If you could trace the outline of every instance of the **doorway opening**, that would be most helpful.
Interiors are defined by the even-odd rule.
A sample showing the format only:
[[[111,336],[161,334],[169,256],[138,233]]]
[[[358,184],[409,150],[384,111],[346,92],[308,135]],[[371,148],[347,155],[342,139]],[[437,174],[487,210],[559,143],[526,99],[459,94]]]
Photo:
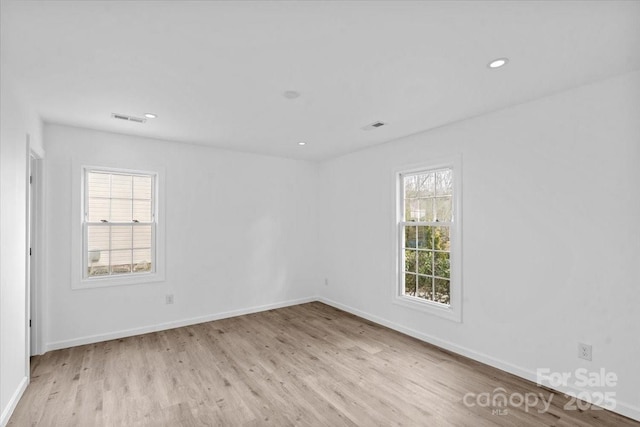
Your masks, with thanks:
[[[41,272],[39,268],[42,259],[43,245],[41,241],[42,229],[42,182],[41,178],[42,172],[42,157],[31,149],[29,149],[28,171],[27,218],[27,241],[28,245],[27,262],[28,291],[27,308],[28,335],[27,340],[28,350],[27,354],[31,356],[42,353],[41,344],[41,307],[42,301],[41,288]]]

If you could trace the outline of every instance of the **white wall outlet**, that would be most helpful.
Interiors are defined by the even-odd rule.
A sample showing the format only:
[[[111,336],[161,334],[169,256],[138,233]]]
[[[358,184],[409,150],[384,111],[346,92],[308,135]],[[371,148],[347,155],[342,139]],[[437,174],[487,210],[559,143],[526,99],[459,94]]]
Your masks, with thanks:
[[[592,359],[592,346],[587,344],[582,343],[578,343],[578,357],[585,360],[591,361]]]
[[[329,279],[327,278],[325,278],[324,281],[325,286],[328,286],[329,284]]]
[[[174,302],[174,295],[172,294],[167,294],[165,297],[165,304],[173,304]]]

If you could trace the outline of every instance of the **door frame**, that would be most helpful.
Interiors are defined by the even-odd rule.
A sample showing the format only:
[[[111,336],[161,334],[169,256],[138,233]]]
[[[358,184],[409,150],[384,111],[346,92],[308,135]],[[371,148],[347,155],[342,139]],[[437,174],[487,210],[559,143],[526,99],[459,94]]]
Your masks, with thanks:
[[[26,184],[27,188],[26,209],[26,290],[26,351],[28,357],[43,353],[43,335],[42,330],[44,286],[43,264],[44,260],[44,241],[43,237],[44,225],[44,194],[43,190],[44,152],[31,144],[27,133],[27,171]],[[27,361],[27,375],[29,378],[29,361]]]

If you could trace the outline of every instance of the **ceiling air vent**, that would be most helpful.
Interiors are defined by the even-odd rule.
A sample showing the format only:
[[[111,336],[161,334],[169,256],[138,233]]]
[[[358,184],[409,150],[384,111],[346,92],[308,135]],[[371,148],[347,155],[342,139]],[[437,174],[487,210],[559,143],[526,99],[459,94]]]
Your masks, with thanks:
[[[125,114],[112,113],[111,116],[112,118],[122,120],[134,122],[139,123],[145,123],[147,119],[132,116],[124,115]]]
[[[370,124],[362,128],[364,130],[370,130],[381,127],[385,125],[385,123],[381,121],[377,121],[375,122]]]

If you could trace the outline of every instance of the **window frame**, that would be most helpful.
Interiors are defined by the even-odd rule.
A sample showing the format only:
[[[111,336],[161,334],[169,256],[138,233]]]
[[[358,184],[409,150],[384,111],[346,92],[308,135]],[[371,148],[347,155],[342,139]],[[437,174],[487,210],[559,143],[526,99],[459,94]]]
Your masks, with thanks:
[[[393,246],[394,252],[393,270],[395,275],[393,290],[393,303],[457,322],[462,322],[462,159],[460,155],[435,159],[423,163],[406,166],[395,170],[393,174],[394,202]],[[404,228],[406,224],[405,217],[405,199],[403,177],[436,171],[443,169],[451,169],[453,182],[452,209],[452,220],[450,224],[450,305],[404,294]]]
[[[162,174],[158,171],[119,168],[104,166],[96,166],[84,165],[79,168],[79,193],[76,203],[80,216],[80,223],[76,223],[78,217],[73,217],[73,227],[74,233],[72,261],[76,279],[72,281],[72,289],[85,289],[157,282],[164,281],[164,249],[163,202],[164,196],[163,191]],[[114,275],[94,276],[88,276],[87,272],[88,264],[88,226],[92,224],[86,220],[88,197],[87,177],[89,172],[96,172],[114,174],[148,176],[152,176],[152,221],[141,225],[151,224],[153,229],[152,234],[152,271],[143,273],[126,273]],[[136,225],[126,222],[110,222],[109,225]]]

